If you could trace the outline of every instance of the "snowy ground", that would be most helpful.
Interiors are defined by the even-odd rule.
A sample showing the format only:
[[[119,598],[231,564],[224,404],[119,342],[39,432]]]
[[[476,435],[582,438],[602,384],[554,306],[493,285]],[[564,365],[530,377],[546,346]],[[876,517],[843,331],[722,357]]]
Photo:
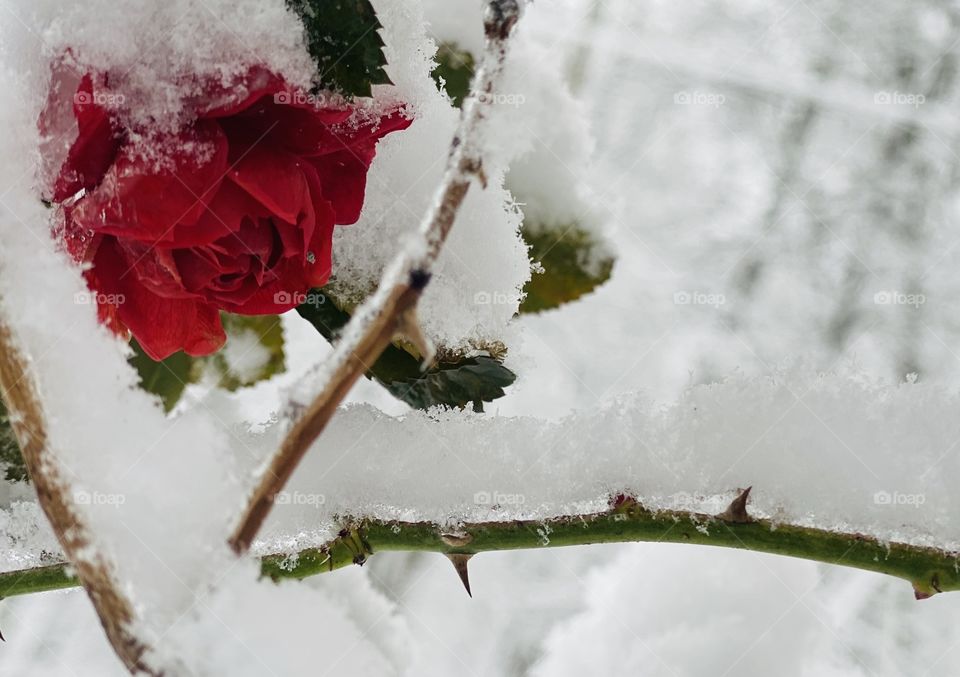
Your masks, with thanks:
[[[854,3],[660,2],[609,0],[598,5],[569,1],[539,4],[530,24],[531,43],[564,61],[597,146],[589,164],[550,129],[577,127],[579,111],[539,121],[532,159],[514,181],[529,187],[546,166],[583,192],[595,213],[577,215],[606,231],[619,258],[610,284],[575,305],[517,322],[510,358],[522,378],[488,413],[553,419],[642,395],[650,411],[681,401],[699,402],[717,417],[707,429],[737,443],[749,462],[729,479],[732,487],[760,472],[775,496],[810,496],[828,518],[844,513],[855,520],[918,537],[924,525],[945,525],[939,537],[959,542],[949,477],[956,476],[955,425],[950,413],[960,379],[956,299],[956,118],[944,113],[957,96],[956,75],[937,71],[954,57],[956,30],[938,4],[892,5],[882,18],[862,17]],[[252,674],[284,674],[285,627],[298,626],[301,638],[320,637],[331,652],[308,674],[553,676],[604,674],[695,677],[703,675],[951,676],[960,673],[960,594],[945,594],[917,604],[908,585],[882,576],[771,556],[665,543],[478,555],[471,564],[474,599],[466,598],[449,564],[440,556],[379,554],[368,565],[277,588],[257,588],[253,600],[212,593],[193,602],[219,622],[216,648],[201,645],[188,623],[171,623],[172,644],[216,669],[229,655]],[[122,675],[84,594],[72,591],[11,599],[0,604],[0,675]],[[931,499],[914,520],[889,525],[866,501],[825,504],[831,493],[816,481],[835,462],[839,486],[926,492]],[[800,358],[810,388],[762,401],[736,397],[738,383],[776,374],[783,363]],[[464,30],[477,3],[426,2],[437,35],[471,46],[476,31]],[[292,317],[287,326],[289,363],[309,365],[324,355],[324,343]],[[275,407],[292,374],[237,397],[253,420]],[[830,390],[815,387],[818,371],[849,379],[853,406],[829,418]],[[398,415],[404,409],[367,382],[352,397]],[[819,423],[822,447],[808,452],[778,442]],[[346,450],[336,464],[368,462],[384,449],[359,444]],[[524,468],[536,467],[547,449],[521,447],[515,450]],[[715,480],[736,454],[704,461]],[[260,624],[234,622],[244,607],[262,609]],[[243,566],[222,573],[224,585],[250,576]],[[897,104],[896,93],[926,97],[923,105]],[[917,374],[916,392],[896,394],[909,374]],[[360,425],[367,410],[352,411],[343,426]],[[528,77],[526,92],[534,106],[539,79]],[[864,428],[875,396],[876,428]],[[730,395],[711,409],[711,391]],[[297,602],[308,587],[314,607]],[[886,486],[897,478],[922,485]],[[790,455],[768,461],[777,448]],[[630,477],[647,480],[641,466]]]

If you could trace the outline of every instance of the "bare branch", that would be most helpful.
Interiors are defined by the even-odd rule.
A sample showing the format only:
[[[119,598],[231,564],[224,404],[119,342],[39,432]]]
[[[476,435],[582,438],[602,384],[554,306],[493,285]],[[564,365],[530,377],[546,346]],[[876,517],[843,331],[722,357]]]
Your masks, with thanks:
[[[474,178],[485,184],[481,135],[485,107],[492,98],[477,95],[492,92],[503,68],[509,40],[520,13],[517,0],[489,0],[485,23],[487,40],[483,60],[475,78],[472,95],[464,104],[459,127],[453,139],[446,171],[433,204],[422,223],[417,239],[389,265],[378,289],[355,313],[324,370],[328,375],[320,392],[296,422],[263,472],[229,543],[238,554],[247,551],[270,511],[275,496],[284,487],[308,449],[322,432],[349,390],[398,334],[417,344],[428,360],[432,351],[416,325],[415,308],[431,276],[431,272]]]
[[[147,647],[129,631],[129,627],[134,618],[133,607],[114,580],[110,563],[97,553],[87,527],[75,510],[69,488],[48,443],[46,419],[33,376],[4,316],[0,312],[0,392],[10,414],[11,424],[20,446],[24,462],[38,496],[38,500],[65,554],[73,564],[77,577],[93,603],[108,638],[116,653],[132,673],[154,674],[142,660]]]

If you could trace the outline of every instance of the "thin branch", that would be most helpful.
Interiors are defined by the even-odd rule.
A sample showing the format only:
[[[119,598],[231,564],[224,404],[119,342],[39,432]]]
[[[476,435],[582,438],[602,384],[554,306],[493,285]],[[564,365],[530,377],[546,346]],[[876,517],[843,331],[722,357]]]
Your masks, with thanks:
[[[131,672],[154,674],[141,659],[147,647],[128,630],[134,618],[133,606],[120,590],[113,576],[111,564],[97,553],[87,527],[75,509],[69,487],[48,442],[45,414],[28,361],[23,354],[4,315],[0,312],[0,393],[10,414],[10,422],[19,444],[25,464],[37,494],[39,503],[52,527],[63,551],[72,562],[78,578],[93,603],[107,636],[116,653]],[[54,580],[62,577],[48,571],[44,574]]]
[[[294,555],[282,554],[266,555],[261,561],[263,575],[275,579],[299,579],[362,563],[378,551],[418,551],[454,555],[474,555],[482,552],[609,543],[642,542],[685,543],[716,546],[783,555],[890,575],[909,581],[918,600],[940,592],[960,590],[960,553],[934,548],[880,540],[876,537],[750,518],[746,512],[747,492],[742,492],[724,513],[715,515],[679,510],[647,510],[634,499],[618,497],[605,512],[542,519],[467,523],[450,533],[431,522],[397,522],[372,519],[350,520],[338,537],[323,547],[306,549]],[[77,583],[67,573],[65,564],[0,574],[0,597],[68,587]]]
[[[261,475],[230,542],[236,553],[246,552],[272,508],[274,498],[283,488],[308,449],[323,431],[349,390],[398,334],[417,345],[427,362],[432,358],[433,350],[422,336],[416,317],[416,306],[431,276],[431,272],[474,178],[485,184],[480,139],[485,106],[494,98],[477,94],[492,94],[504,64],[510,35],[519,17],[518,0],[490,0],[485,18],[486,46],[484,58],[475,78],[472,94],[463,107],[460,124],[452,143],[447,169],[434,201],[421,226],[415,245],[401,252],[385,273],[377,292],[360,307],[351,320],[324,369],[329,374],[319,394],[300,416]]]
[[[716,546],[782,555],[891,575],[909,581],[917,599],[925,599],[937,593],[960,590],[960,553],[928,547],[885,541],[861,534],[836,532],[819,528],[778,523],[768,519],[739,519],[729,522],[722,516],[678,510],[649,511],[632,498],[617,502],[604,512],[547,519],[469,523],[458,526],[454,539],[437,525],[427,522],[396,522],[367,519],[356,522],[323,548],[305,550],[294,558],[275,556],[264,558],[263,572],[275,578],[300,578],[366,561],[375,551],[426,551],[447,554],[475,554],[483,552],[608,543],[643,542],[684,543]]]

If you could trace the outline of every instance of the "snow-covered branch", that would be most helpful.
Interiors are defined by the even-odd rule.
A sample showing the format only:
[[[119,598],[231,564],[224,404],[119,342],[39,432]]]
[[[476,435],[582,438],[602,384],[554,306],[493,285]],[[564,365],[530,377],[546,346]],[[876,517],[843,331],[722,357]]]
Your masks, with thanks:
[[[35,488],[39,502],[76,574],[91,599],[113,649],[131,672],[150,672],[141,658],[148,647],[129,629],[134,617],[132,604],[116,582],[111,565],[95,547],[87,526],[76,511],[71,490],[64,478],[65,473],[48,443],[45,412],[36,388],[29,361],[24,356],[15,340],[13,330],[4,314],[0,311],[0,392],[11,416],[12,425],[20,446],[25,465]]]
[[[463,523],[452,531],[429,521],[417,522],[368,519],[346,522],[337,538],[320,548],[308,548],[292,556],[281,553],[262,557],[262,573],[276,580],[288,578],[297,579],[332,571],[353,564],[363,565],[373,553],[388,551],[431,552],[466,559],[483,552],[623,542],[657,542],[707,545],[784,555],[831,564],[851,567],[901,578],[912,585],[916,599],[925,599],[937,593],[960,590],[960,570],[957,566],[958,553],[931,547],[886,541],[854,532],[843,532],[752,518],[746,505],[750,490],[742,491],[724,512],[714,515],[688,510],[648,510],[633,498],[617,496],[606,511],[544,519]],[[0,593],[3,597],[68,587],[74,584],[63,564],[0,574]]]
[[[473,94],[464,105],[459,127],[453,139],[447,169],[432,206],[423,221],[418,235],[397,257],[387,269],[377,291],[355,313],[334,353],[318,374],[308,376],[323,385],[307,408],[293,407],[300,414],[278,451],[263,470],[230,542],[236,552],[246,552],[270,511],[275,497],[283,488],[312,443],[318,438],[351,388],[396,336],[401,336],[417,346],[426,363],[432,359],[433,349],[423,335],[416,317],[417,303],[430,279],[433,266],[453,225],[460,207],[473,181],[486,182],[483,166],[483,132],[484,108],[491,99],[477,94],[492,93],[503,68],[510,36],[521,12],[517,0],[490,0],[485,20],[486,46],[484,57],[473,84]]]

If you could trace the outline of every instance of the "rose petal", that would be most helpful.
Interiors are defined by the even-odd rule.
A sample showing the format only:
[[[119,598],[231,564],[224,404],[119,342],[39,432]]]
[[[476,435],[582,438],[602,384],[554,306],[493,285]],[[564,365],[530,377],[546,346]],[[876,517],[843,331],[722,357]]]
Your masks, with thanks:
[[[118,299],[116,316],[131,331],[147,354],[154,360],[161,360],[180,350],[195,356],[211,354],[220,349],[226,340],[217,308],[210,304],[193,299],[169,299],[154,294],[141,283],[135,273],[124,275],[126,267],[124,258],[117,248],[114,238],[104,238],[94,259],[93,277],[98,291],[103,294],[113,295]]]
[[[344,144],[331,127],[347,120],[351,114],[350,109],[319,108],[309,105],[299,105],[295,103],[304,95],[288,91],[262,100],[242,114],[222,121],[224,129],[233,144],[245,147],[263,143],[273,146],[279,146],[296,155],[315,155],[340,149]]]
[[[100,183],[116,156],[121,144],[120,136],[115,129],[109,112],[95,102],[93,78],[88,74],[81,80],[74,98],[73,108],[78,128],[78,136],[71,146],[54,186],[53,198],[54,202],[60,202],[74,195],[82,189],[90,190]]]
[[[253,286],[249,295],[241,301],[233,298],[222,300],[221,306],[225,311],[246,315],[282,314],[296,307],[302,295],[311,289],[312,285],[305,279],[303,267],[296,263],[288,260],[282,262],[273,281],[261,286]]]
[[[398,112],[382,119],[377,127],[366,127],[356,132],[357,136],[349,137],[345,133],[340,136],[343,148],[339,151],[308,159],[318,173],[323,189],[323,195],[332,205],[336,213],[336,223],[340,225],[350,225],[358,220],[363,206],[368,169],[375,156],[377,143],[380,138],[393,131],[404,129],[412,122]]]
[[[368,167],[372,157],[358,157],[353,151],[343,151],[308,160],[317,171],[323,190],[324,196],[335,212],[335,222],[340,225],[349,225],[355,223],[359,218],[364,201]]]
[[[227,170],[228,147],[226,138],[215,121],[201,121],[177,135],[165,138],[158,144],[167,151],[166,161],[158,166],[127,149],[121,152],[97,189],[77,202],[73,216],[82,226],[94,231],[148,242],[173,241],[176,227],[195,224],[213,198]]]
[[[228,180],[221,183],[213,198],[195,224],[189,225],[178,225],[174,234],[173,241],[178,248],[209,244],[227,235],[239,231],[243,220],[247,218],[265,218],[271,215],[270,211],[233,182]]]
[[[213,81],[203,83],[201,102],[197,107],[198,117],[202,119],[222,118],[236,115],[246,110],[263,98],[287,90],[282,78],[261,67],[257,66],[252,68],[237,81],[228,85]]]
[[[310,194],[302,170],[303,160],[283,151],[263,145],[256,145],[234,160],[228,177],[276,216],[290,223],[297,223],[310,201]]]

